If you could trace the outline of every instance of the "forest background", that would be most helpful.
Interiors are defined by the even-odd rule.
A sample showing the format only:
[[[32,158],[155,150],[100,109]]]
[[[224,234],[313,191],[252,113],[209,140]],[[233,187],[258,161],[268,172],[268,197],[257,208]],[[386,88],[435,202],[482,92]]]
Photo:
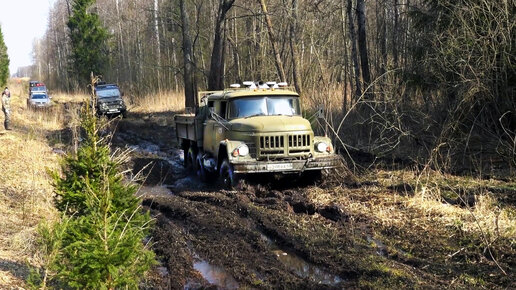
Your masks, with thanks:
[[[353,0],[271,0],[267,1],[217,0],[206,1],[192,0],[97,0],[86,12],[98,15],[106,36],[98,45],[104,57],[98,62],[98,69],[106,81],[119,83],[129,96],[144,97],[169,91],[186,92],[186,106],[191,106],[197,90],[222,88],[231,83],[249,80],[288,81],[302,94],[308,116],[322,105],[325,115],[318,127],[334,138],[343,155],[375,160],[387,157],[449,172],[493,176],[502,171],[513,175],[516,164],[515,31],[515,1],[462,0],[458,1],[423,0],[393,0],[375,1]],[[47,32],[34,46],[34,66],[27,68],[32,76],[44,81],[53,89],[70,92],[84,89],[80,76],[71,67],[73,51],[68,20],[73,13],[71,0],[57,0],[51,11]]]

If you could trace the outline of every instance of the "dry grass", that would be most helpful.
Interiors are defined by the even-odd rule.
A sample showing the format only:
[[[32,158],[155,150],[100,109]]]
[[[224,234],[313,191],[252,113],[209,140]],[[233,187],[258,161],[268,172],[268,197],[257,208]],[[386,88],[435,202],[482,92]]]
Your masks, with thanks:
[[[28,270],[27,265],[38,266],[35,251],[36,228],[40,221],[54,219],[57,214],[53,206],[52,197],[53,188],[47,170],[57,170],[59,157],[48,144],[47,138],[50,133],[58,131],[65,127],[65,117],[62,110],[56,108],[44,111],[34,111],[26,109],[26,83],[12,83],[9,85],[11,92],[12,118],[11,122],[13,130],[0,132],[0,203],[0,284],[10,288],[25,287],[24,282]],[[3,126],[3,113],[0,120]]]
[[[185,101],[184,92],[174,92],[163,92],[145,96],[132,97],[129,106],[129,111],[140,113],[170,112],[176,112],[183,111],[185,107]]]
[[[89,95],[85,94],[74,94],[72,95],[60,92],[53,94],[51,94],[52,98],[53,101],[59,104],[70,103],[81,103],[87,101],[89,97]]]
[[[144,96],[129,96],[125,98],[128,103],[130,111],[141,113],[172,112],[180,112],[185,110],[185,97],[183,91],[167,91]],[[323,105],[327,112],[338,111],[342,109],[343,95],[343,89],[338,86],[333,87],[328,87],[318,91],[304,93],[301,97],[304,108],[309,111],[313,111],[321,105]],[[320,101],[321,99],[325,101],[322,103]]]
[[[344,96],[344,88],[340,85],[333,85],[313,90],[308,90],[304,92],[301,96],[301,101],[304,109],[310,111],[311,111],[321,106],[323,106],[327,114],[327,118],[329,113],[334,112],[341,112],[343,108]],[[347,102],[349,103],[349,99],[350,95],[348,91],[348,98]]]
[[[423,263],[431,273],[441,275],[442,280],[455,279],[459,288],[483,285],[489,288],[500,283],[507,283],[507,279],[515,279],[512,267],[516,259],[516,204],[503,201],[503,192],[510,196],[514,194],[516,185],[515,181],[484,180],[477,178],[446,175],[433,171],[418,172],[407,170],[376,170],[363,177],[364,181],[377,180],[371,185],[355,189],[343,187],[336,187],[331,190],[316,188],[309,192],[309,198],[317,205],[339,204],[360,225],[356,225],[357,231],[375,238],[385,245],[388,257],[414,264]],[[462,273],[478,273],[475,275],[463,277]]]
[[[21,289],[26,288],[25,280],[29,271],[28,265],[38,267],[40,263],[36,249],[37,227],[41,221],[55,219],[58,213],[53,206],[53,189],[48,171],[59,169],[59,156],[53,148],[65,146],[59,138],[64,130],[78,125],[78,109],[72,104],[79,104],[88,99],[88,95],[69,95],[61,93],[52,94],[53,107],[47,109],[39,110],[27,108],[27,97],[28,85],[27,80],[16,81],[10,81],[12,114],[11,119],[12,131],[0,131],[0,206],[0,287],[17,288]],[[161,112],[172,112],[184,110],[184,98],[182,93],[164,93],[140,98],[133,98],[129,105],[129,110],[138,113]],[[3,113],[0,121],[3,126]]]

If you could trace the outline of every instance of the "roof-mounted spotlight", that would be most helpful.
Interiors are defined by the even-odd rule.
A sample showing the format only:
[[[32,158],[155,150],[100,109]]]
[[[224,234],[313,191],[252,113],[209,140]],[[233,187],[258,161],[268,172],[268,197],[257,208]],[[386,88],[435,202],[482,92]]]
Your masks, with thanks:
[[[232,84],[231,83],[230,88],[240,88],[240,84]]]
[[[288,86],[287,82],[281,82],[277,84],[279,87],[287,87]]]
[[[252,81],[245,81],[244,80],[243,85],[246,87],[251,90],[253,90],[257,88],[256,84]]]
[[[268,89],[269,87],[267,84],[262,81],[259,81],[257,85],[259,89]]]

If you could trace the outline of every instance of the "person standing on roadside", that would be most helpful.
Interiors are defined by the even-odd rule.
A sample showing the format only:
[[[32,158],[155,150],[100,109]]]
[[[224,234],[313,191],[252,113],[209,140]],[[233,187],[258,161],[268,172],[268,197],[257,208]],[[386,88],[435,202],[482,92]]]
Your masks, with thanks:
[[[2,110],[4,114],[5,118],[4,123],[5,130],[11,130],[10,125],[9,127],[10,121],[10,92],[7,86],[2,93]]]

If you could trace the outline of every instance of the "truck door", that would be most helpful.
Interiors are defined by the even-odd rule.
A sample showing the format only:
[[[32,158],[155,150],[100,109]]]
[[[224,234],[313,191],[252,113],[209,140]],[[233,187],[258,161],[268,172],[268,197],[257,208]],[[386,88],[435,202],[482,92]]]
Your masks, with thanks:
[[[227,101],[216,101],[214,102],[208,102],[208,107],[213,109],[214,114],[207,119],[205,124],[204,133],[204,137],[203,146],[205,151],[210,153],[216,156],[218,152],[218,148],[221,141],[225,139],[226,126],[226,115]]]
[[[211,113],[212,111],[215,112],[215,105],[214,101],[208,101],[208,110],[210,110],[209,117],[205,119],[203,134],[203,147],[206,152],[209,152],[213,154],[213,145],[214,139],[213,141],[214,136],[213,134],[215,121]]]

